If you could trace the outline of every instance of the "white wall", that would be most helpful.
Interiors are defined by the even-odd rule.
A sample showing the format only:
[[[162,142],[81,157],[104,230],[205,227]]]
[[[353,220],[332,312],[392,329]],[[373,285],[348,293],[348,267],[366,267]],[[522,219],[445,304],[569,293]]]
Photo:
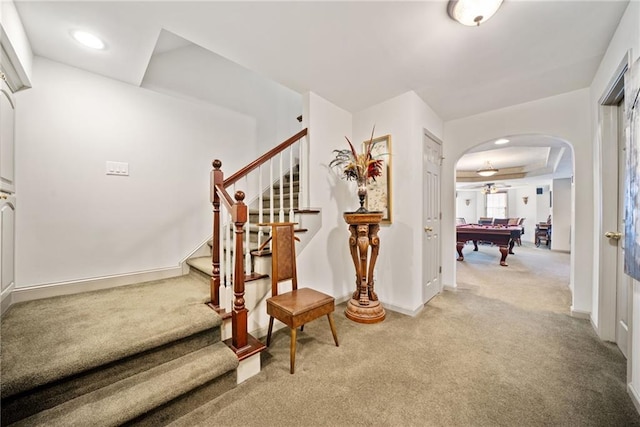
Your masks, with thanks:
[[[141,86],[166,93],[175,94],[201,100],[254,118],[256,122],[257,135],[256,140],[258,151],[262,154],[301,130],[301,126],[297,119],[302,113],[302,96],[296,92],[197,45],[191,45],[152,56]],[[207,76],[206,81],[202,81],[203,74]]]
[[[211,230],[211,219],[208,184],[212,158],[223,160],[223,170],[234,171],[255,157],[255,152],[238,148],[255,143],[255,120],[218,107],[176,99],[37,57],[34,62],[33,88],[16,94],[21,107],[17,116],[16,173],[17,191],[20,196],[16,235],[16,270],[17,288],[116,275],[178,266],[180,260],[205,241]],[[129,162],[130,177],[106,176],[104,167],[107,160]]]
[[[515,206],[510,207],[510,212],[514,212],[509,216],[521,218],[525,218],[523,223],[524,229],[524,233],[520,239],[524,242],[535,242],[535,236],[536,215],[537,207],[536,186],[528,186],[511,190],[509,191],[515,193]],[[523,197],[529,197],[526,205],[524,204]]]
[[[342,299],[355,290],[355,271],[351,258],[348,241],[350,234],[342,216],[343,212],[355,210],[358,206],[354,183],[345,183],[328,165],[333,159],[332,150],[346,146],[345,136],[351,138],[352,130],[352,117],[350,113],[334,105],[313,93],[308,93],[303,96],[303,125],[309,129],[309,159],[310,206],[322,209],[322,226],[314,237],[300,254],[298,258],[298,274],[299,282]]]
[[[536,212],[536,223],[547,222],[548,218],[551,213],[550,199],[550,195],[551,187],[546,185],[536,187],[542,189],[542,194],[536,194],[537,209]],[[554,217],[551,221],[553,222]]]
[[[422,253],[423,226],[422,209],[423,129],[427,130],[438,138],[442,138],[442,122],[428,106],[413,92],[408,92],[399,96],[369,108],[354,115],[353,128],[354,141],[360,142],[369,138],[374,124],[376,136],[390,134],[392,138],[393,184],[393,223],[387,226],[383,225],[379,234],[381,242],[379,257],[375,267],[376,290],[383,305],[404,313],[413,314],[422,307],[422,274],[423,258],[428,255]]]
[[[338,173],[327,166],[333,158],[333,150],[345,148],[347,143],[344,137],[349,137],[360,150],[360,143],[370,137],[372,126],[376,125],[375,136],[391,134],[393,163],[393,224],[382,226],[379,235],[381,241],[380,252],[375,271],[376,291],[385,308],[413,315],[421,308],[422,276],[422,235],[413,231],[422,229],[422,175],[414,171],[422,170],[422,141],[423,129],[427,129],[438,137],[442,136],[442,122],[412,91],[353,115],[312,93],[304,95],[304,125],[309,127],[311,207],[322,207],[322,228],[298,258],[300,279],[343,300],[356,289],[355,270],[350,255],[348,241],[350,234],[342,213],[356,210],[359,206],[354,183],[344,181]]]
[[[571,225],[571,199],[572,189],[571,178],[566,179],[554,179],[552,186],[552,232],[551,249],[561,251],[570,251]]]
[[[576,231],[574,245],[571,249],[572,257],[572,284],[576,284],[573,294],[573,311],[589,313],[591,309],[591,286],[592,278],[591,269],[575,268],[575,259],[593,259],[593,242],[591,238],[593,230],[593,153],[590,134],[589,93],[587,89],[568,93],[477,115],[445,123],[445,158],[443,166],[443,184],[442,188],[443,206],[443,254],[454,253],[455,247],[454,223],[455,195],[455,166],[459,158],[469,149],[484,142],[506,136],[522,134],[540,134],[553,136],[565,140],[573,146],[575,162],[575,199],[576,207],[581,213],[575,220]],[[450,263],[443,263],[443,280],[445,284],[455,286],[455,261],[452,256]]]
[[[456,207],[456,218],[461,217],[465,219],[466,223],[476,223],[478,219],[477,210],[478,209],[477,205],[478,199],[482,196],[480,192],[474,191],[465,191],[457,190]],[[466,204],[466,200],[469,200],[469,205]]]

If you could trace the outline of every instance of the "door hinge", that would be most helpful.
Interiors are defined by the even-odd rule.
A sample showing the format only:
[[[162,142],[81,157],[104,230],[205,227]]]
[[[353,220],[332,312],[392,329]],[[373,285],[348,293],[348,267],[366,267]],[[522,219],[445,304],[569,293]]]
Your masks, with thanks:
[[[442,266],[439,266],[439,273],[442,273]]]
[[[440,212],[439,215],[439,220],[442,220],[442,212]]]

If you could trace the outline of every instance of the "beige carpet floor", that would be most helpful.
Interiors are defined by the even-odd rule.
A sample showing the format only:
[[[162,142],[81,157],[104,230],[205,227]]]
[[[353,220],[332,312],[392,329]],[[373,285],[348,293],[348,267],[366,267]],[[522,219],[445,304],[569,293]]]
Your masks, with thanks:
[[[16,304],[1,318],[1,376],[3,397],[85,370],[147,350],[197,332],[214,328],[221,324],[221,319],[204,304],[209,298],[209,286],[202,280],[187,276],[104,290],[32,301]]]
[[[484,246],[476,253],[465,250],[466,260],[457,264],[458,290],[440,293],[414,318],[388,311],[385,322],[372,325],[357,324],[344,317],[344,304],[337,307],[336,318],[340,347],[334,347],[327,320],[320,319],[308,324],[299,336],[295,376],[289,374],[289,337],[286,329],[276,333],[270,348],[263,355],[263,369],[260,374],[177,421],[174,425],[189,426],[231,425],[244,426],[360,426],[640,426],[640,418],[626,391],[626,362],[616,345],[599,341],[588,320],[569,317],[569,256],[530,246],[515,249],[516,255],[508,256],[509,267],[500,267],[498,249]],[[393,286],[379,282],[378,286]]]

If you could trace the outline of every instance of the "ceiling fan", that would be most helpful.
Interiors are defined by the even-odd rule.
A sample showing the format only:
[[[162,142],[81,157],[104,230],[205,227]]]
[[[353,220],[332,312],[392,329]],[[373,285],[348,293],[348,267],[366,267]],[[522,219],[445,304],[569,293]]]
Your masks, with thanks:
[[[511,185],[499,183],[484,183],[482,184],[465,187],[465,189],[473,190],[477,190],[479,189],[482,194],[495,194],[501,190],[505,190],[511,187]]]

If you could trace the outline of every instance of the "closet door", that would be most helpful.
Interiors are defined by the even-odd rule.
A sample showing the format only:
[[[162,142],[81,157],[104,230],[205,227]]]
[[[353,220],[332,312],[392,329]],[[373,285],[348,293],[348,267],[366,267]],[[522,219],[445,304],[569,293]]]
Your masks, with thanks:
[[[15,279],[14,268],[15,238],[15,197],[4,194],[0,194],[0,268],[1,292],[2,294],[14,284]]]
[[[15,192],[14,179],[14,149],[15,145],[14,140],[14,104],[10,90],[4,78],[0,80],[0,176],[0,192],[11,193]],[[0,76],[4,77],[4,73]]]

